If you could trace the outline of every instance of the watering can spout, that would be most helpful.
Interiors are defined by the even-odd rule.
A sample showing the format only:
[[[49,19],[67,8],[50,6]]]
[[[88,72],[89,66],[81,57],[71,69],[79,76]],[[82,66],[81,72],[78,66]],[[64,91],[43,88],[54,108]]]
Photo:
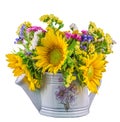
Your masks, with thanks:
[[[91,105],[96,94],[92,93],[90,93],[89,96],[89,107],[88,107],[89,109]]]
[[[89,96],[89,109],[93,101],[96,94],[94,93],[90,93]],[[100,80],[100,83],[102,83],[102,80]],[[99,85],[98,90],[100,87]]]
[[[23,79],[25,75],[22,75],[16,79],[15,83],[18,85],[22,88],[23,88],[23,89],[34,105],[39,112],[41,108],[41,101],[40,94],[40,90],[36,90],[35,92],[29,90],[27,85],[23,82]]]

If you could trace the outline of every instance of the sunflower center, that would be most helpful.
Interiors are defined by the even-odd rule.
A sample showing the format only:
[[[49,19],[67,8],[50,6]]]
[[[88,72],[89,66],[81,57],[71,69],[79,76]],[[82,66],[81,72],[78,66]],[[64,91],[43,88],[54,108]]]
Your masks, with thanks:
[[[93,66],[90,66],[88,69],[88,73],[87,71],[88,75],[88,78],[91,79],[92,78],[94,74],[94,70]]]
[[[60,62],[62,58],[62,54],[60,50],[58,49],[53,49],[50,53],[50,63],[54,65],[60,64],[58,63]]]

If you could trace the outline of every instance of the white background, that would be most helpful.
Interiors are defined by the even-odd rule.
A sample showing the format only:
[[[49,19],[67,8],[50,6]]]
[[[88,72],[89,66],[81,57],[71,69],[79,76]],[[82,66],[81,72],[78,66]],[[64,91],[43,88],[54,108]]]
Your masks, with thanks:
[[[0,122],[14,121],[17,122],[29,121],[40,122],[44,121],[46,122],[53,121],[51,122],[60,121],[67,121],[71,122],[75,121],[89,122],[116,121],[120,122],[120,62],[120,16],[119,12],[120,12],[119,0],[78,0],[6,0],[2,1],[2,0],[0,2]],[[89,21],[93,21],[100,27],[104,29],[104,31],[110,33],[117,44],[113,46],[114,53],[108,56],[109,65],[107,63],[107,72],[103,74],[103,79],[102,85],[91,107],[90,112],[87,116],[82,117],[78,118],[66,119],[62,118],[61,119],[48,117],[40,115],[34,107],[24,92],[20,87],[15,84],[15,77],[13,77],[12,70],[7,67],[7,63],[5,58],[5,54],[10,52],[14,47],[13,43],[16,37],[16,30],[19,24],[25,21],[31,21],[35,25],[42,25],[44,24],[39,22],[39,17],[44,14],[49,14],[52,13],[60,18],[64,21],[65,25],[65,29],[69,29],[68,26],[73,22],[77,24],[80,30],[83,29],[87,29]]]

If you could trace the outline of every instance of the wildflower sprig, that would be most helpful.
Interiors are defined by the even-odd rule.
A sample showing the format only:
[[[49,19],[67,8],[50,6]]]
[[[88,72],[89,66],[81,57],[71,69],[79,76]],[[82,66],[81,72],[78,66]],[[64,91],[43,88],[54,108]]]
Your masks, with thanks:
[[[40,21],[42,21],[48,24],[48,27],[50,27],[54,29],[57,28],[57,30],[61,29],[64,25],[62,21],[63,20],[61,20],[57,17],[52,14],[48,15],[44,15],[40,17]]]

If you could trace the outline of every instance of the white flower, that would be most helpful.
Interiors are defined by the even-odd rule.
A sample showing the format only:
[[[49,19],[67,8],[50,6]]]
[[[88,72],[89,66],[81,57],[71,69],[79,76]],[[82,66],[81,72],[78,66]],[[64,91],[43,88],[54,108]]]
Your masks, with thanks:
[[[23,40],[23,45],[26,45],[27,43],[27,41],[25,40]]]
[[[38,39],[38,34],[42,33],[42,30],[39,30],[35,32],[34,35],[31,45],[30,49],[32,50],[33,48],[34,50],[37,45],[39,38]]]
[[[96,41],[100,42],[104,41],[104,38],[103,37],[99,39]]]
[[[78,26],[77,28],[76,24],[72,23],[70,26],[71,30],[75,31],[78,30]]]
[[[118,43],[114,40],[112,40],[112,43],[114,44]]]

